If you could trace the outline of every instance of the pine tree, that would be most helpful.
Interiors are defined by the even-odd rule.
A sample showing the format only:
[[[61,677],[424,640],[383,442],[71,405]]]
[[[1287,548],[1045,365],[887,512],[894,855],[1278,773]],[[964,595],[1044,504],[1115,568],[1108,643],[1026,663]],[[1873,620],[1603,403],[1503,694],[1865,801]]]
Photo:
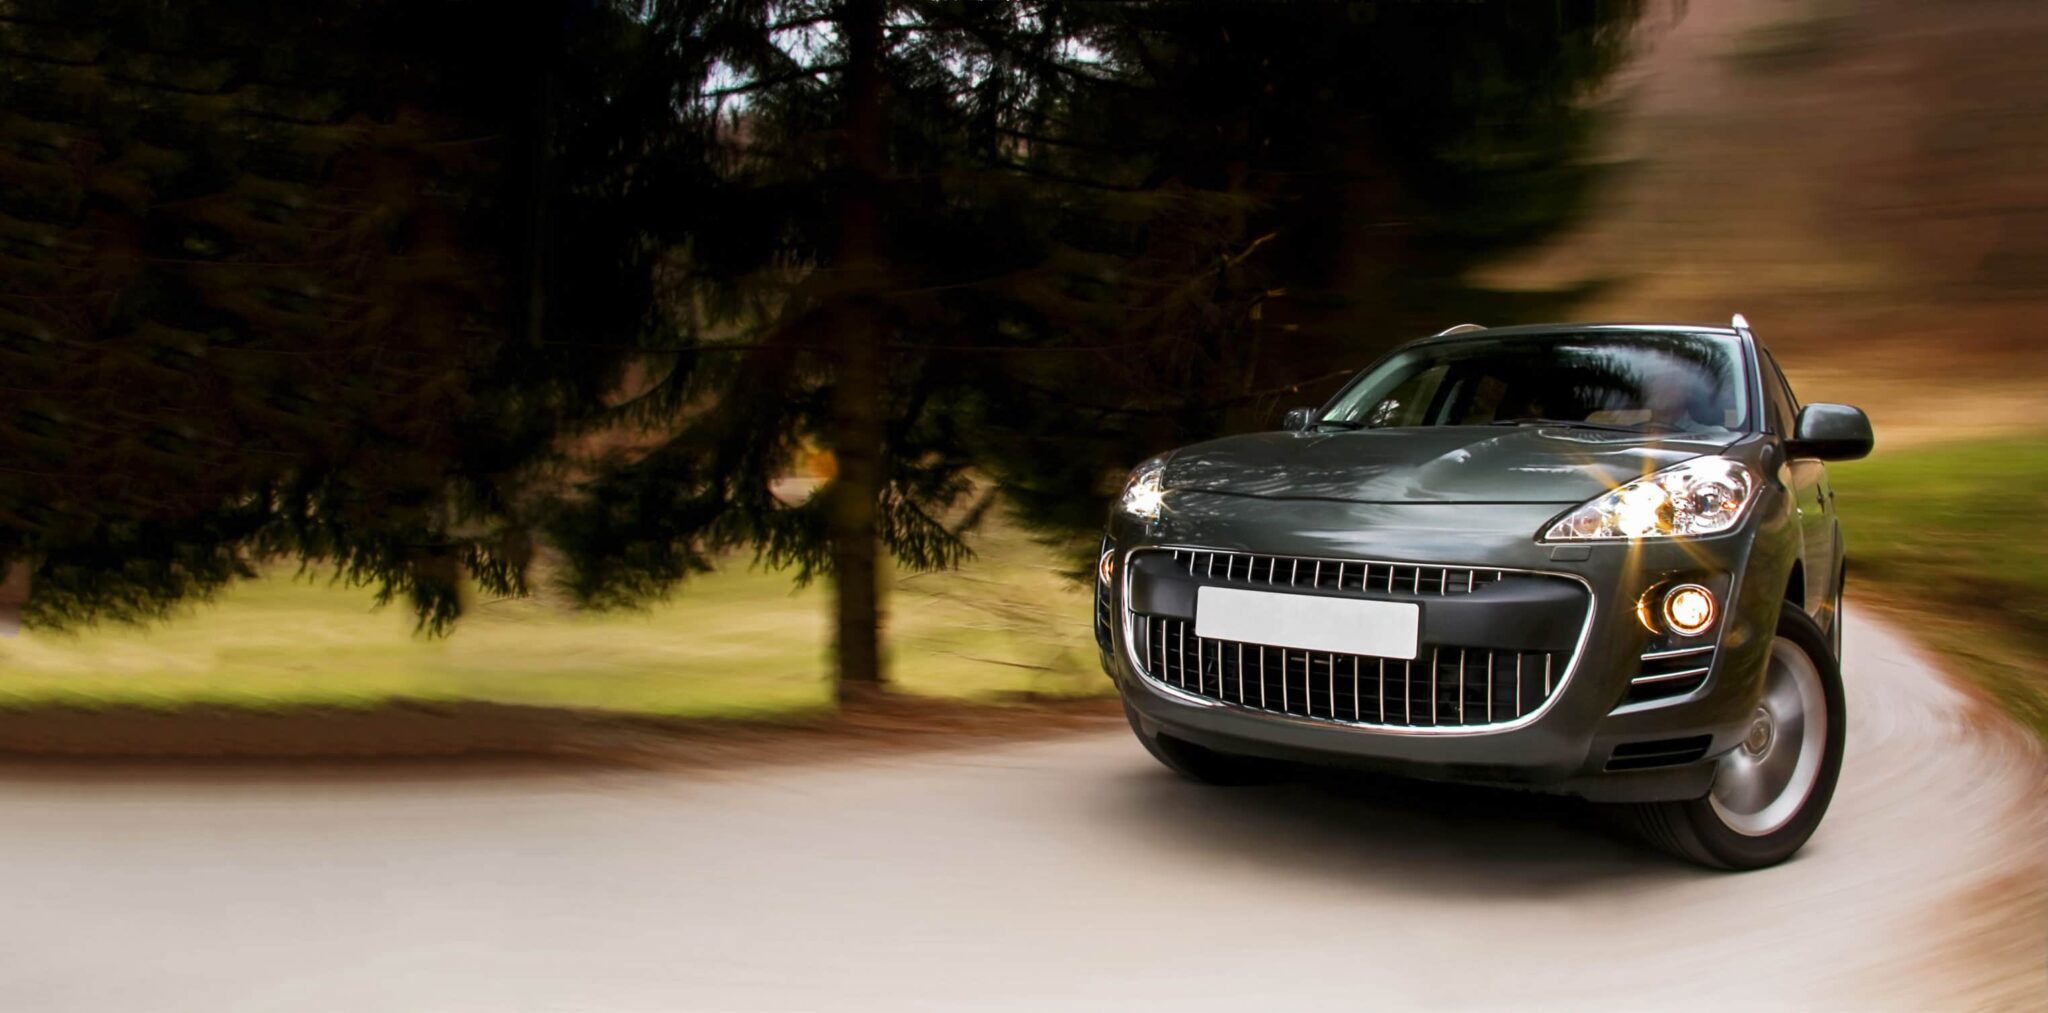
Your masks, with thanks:
[[[643,25],[606,8],[338,0],[275,5],[204,0],[196,3],[11,3],[0,21],[6,71],[0,82],[0,256],[6,258],[0,304],[0,560],[33,573],[27,619],[44,624],[155,617],[276,557],[302,559],[411,604],[426,625],[440,629],[456,616],[464,573],[498,594],[520,590],[533,543],[534,482],[554,465],[558,437],[617,383],[622,359],[581,350],[634,343],[651,301],[648,243],[622,151],[661,140],[625,118],[632,85],[600,59],[646,35]]]

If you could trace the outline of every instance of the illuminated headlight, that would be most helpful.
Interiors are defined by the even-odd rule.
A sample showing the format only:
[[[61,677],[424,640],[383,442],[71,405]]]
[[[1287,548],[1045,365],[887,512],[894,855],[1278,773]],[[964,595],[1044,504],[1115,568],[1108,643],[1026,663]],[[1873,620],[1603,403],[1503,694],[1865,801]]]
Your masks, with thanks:
[[[1164,493],[1162,482],[1165,461],[1165,457],[1157,457],[1143,463],[1133,470],[1126,483],[1118,503],[1118,509],[1124,513],[1139,519],[1149,521],[1157,519],[1161,511]]]
[[[1715,535],[1732,529],[1742,520],[1754,495],[1755,480],[1748,468],[1727,458],[1705,457],[1688,461],[1629,483],[1593,499],[1556,521],[1542,536],[1547,540],[1606,540]]]

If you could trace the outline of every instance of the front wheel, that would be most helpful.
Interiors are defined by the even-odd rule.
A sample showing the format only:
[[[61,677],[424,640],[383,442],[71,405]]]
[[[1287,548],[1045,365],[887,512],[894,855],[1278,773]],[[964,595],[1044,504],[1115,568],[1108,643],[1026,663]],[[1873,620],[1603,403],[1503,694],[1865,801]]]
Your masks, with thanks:
[[[1720,758],[1709,795],[1691,801],[1650,803],[1627,807],[1633,823],[1650,843],[1677,856],[1712,867],[1737,870],[1762,868],[1783,862],[1799,850],[1816,829],[1832,797],[1843,757],[1846,718],[1839,665],[1829,637],[1798,607],[1785,604],[1770,649],[1763,693],[1743,742]]]

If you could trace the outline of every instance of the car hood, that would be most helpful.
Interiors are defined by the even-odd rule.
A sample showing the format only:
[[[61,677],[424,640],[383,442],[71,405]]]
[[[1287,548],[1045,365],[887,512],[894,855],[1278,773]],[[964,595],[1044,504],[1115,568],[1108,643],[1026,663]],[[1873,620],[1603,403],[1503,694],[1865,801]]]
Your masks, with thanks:
[[[1552,427],[1434,427],[1322,433],[1267,432],[1226,438],[1185,448],[1171,456],[1162,479],[1168,490],[1199,490],[1257,497],[1317,499],[1378,503],[1428,502],[1575,503],[1662,468],[1725,448],[1738,437],[1660,434],[1654,436]]]

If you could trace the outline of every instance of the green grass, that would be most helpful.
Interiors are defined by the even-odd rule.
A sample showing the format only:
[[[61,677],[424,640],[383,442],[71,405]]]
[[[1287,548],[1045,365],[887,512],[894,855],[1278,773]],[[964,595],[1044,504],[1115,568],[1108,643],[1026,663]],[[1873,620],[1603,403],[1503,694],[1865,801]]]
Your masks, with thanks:
[[[787,574],[753,570],[742,558],[720,572],[689,582],[671,600],[639,613],[585,614],[547,596],[475,604],[448,638],[418,636],[403,608],[375,609],[367,591],[296,578],[289,567],[235,588],[171,621],[146,627],[106,626],[74,634],[31,631],[0,641],[0,708],[56,704],[178,706],[206,704],[261,708],[309,705],[371,707],[396,698],[579,707],[663,715],[760,717],[829,707],[827,588],[794,589]],[[896,687],[917,694],[986,699],[1023,693],[1069,697],[1110,691],[1095,659],[1087,591],[1056,575],[1056,561],[1022,533],[992,522],[976,542],[978,557],[956,572],[895,575],[889,597],[888,649]]]
[[[2048,656],[2048,536],[2042,529],[2048,514],[2048,438],[2034,435],[1960,444],[1917,447],[1830,468],[1848,535],[1852,587],[1869,588],[1920,618],[1907,629],[1941,651],[2023,722],[2048,739],[2048,673],[2039,660]]]

